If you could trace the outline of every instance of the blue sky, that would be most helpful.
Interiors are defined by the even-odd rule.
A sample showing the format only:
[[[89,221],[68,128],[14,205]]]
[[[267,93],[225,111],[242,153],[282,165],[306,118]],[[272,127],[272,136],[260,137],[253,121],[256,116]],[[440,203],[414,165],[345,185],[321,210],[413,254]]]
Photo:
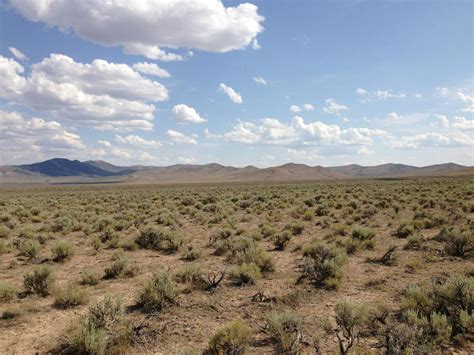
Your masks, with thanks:
[[[1,164],[27,163],[59,156],[84,160],[101,159],[120,164],[220,163],[237,166],[269,166],[292,162],[329,166],[353,163],[372,165],[389,162],[425,165],[450,161],[474,166],[473,5],[469,0],[439,1],[354,0],[326,1],[281,0],[251,1],[251,5],[238,1],[200,0],[149,1],[146,6],[136,1],[78,1],[9,0],[0,4],[0,124]]]

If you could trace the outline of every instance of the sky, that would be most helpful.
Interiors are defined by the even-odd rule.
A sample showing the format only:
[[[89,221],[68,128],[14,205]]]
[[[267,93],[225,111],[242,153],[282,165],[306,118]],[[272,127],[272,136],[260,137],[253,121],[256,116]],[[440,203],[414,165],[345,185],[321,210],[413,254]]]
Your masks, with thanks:
[[[121,165],[157,165],[218,163],[235,166],[274,166],[290,162],[328,166],[351,164],[372,165],[387,163],[401,163],[419,166],[449,162],[474,166],[473,3],[469,0],[261,0],[248,2],[220,0],[4,0],[0,1],[0,165],[30,163],[57,157],[84,160],[102,160]]]

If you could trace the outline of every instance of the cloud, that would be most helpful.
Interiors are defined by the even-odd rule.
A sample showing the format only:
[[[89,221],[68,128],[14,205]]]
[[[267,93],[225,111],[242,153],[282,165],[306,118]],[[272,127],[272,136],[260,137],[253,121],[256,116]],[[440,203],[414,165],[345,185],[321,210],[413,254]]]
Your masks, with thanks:
[[[10,52],[14,57],[20,61],[28,61],[29,59],[26,55],[19,50],[13,47],[8,47],[8,48]]]
[[[0,56],[0,97],[29,107],[36,110],[50,112],[56,117],[64,118],[102,130],[126,130],[135,129],[150,130],[154,127],[152,123],[155,106],[148,102],[163,101],[168,99],[168,90],[160,83],[143,77],[131,67],[125,64],[117,64],[98,59],[89,64],[76,63],[71,57],[59,54],[52,54],[38,63],[32,65],[30,75],[24,76],[24,68],[14,60]]]
[[[431,114],[422,112],[409,114],[399,114],[395,112],[392,112],[387,115],[385,119],[385,123],[387,123],[391,125],[411,125],[419,123],[425,121],[431,116],[429,115]]]
[[[371,155],[375,154],[375,152],[367,147],[365,146],[363,146],[357,150],[357,154],[360,155],[365,155],[363,156]]]
[[[197,142],[195,139],[188,136],[180,132],[172,130],[168,130],[166,133],[169,138],[174,142],[176,143],[191,144],[197,144]]]
[[[262,77],[260,76],[256,76],[258,77],[254,77],[253,80],[258,84],[263,85],[267,85],[267,81]]]
[[[103,140],[98,140],[97,143],[101,146],[106,147],[104,148],[108,148],[112,147],[112,145],[109,141]]]
[[[448,88],[442,87],[437,87],[436,90],[441,96],[448,96],[450,94],[450,90]]]
[[[157,76],[163,78],[170,78],[171,74],[166,70],[158,66],[157,64],[153,63],[142,62],[140,63],[134,63],[132,67],[137,71],[144,74],[152,75]]]
[[[240,93],[236,92],[233,88],[223,83],[220,83],[219,86],[219,91],[220,91],[226,94],[232,102],[239,104],[241,104],[243,101],[241,96]]]
[[[451,127],[461,130],[474,130],[474,119],[467,119],[464,117],[455,116],[451,123]]]
[[[347,106],[340,104],[337,103],[334,99],[330,98],[325,100],[326,104],[326,105],[323,109],[324,112],[335,115],[340,116],[341,112],[343,111],[350,110]]]
[[[261,49],[261,47],[257,39],[258,38],[254,38],[251,43],[251,45],[252,49],[257,50]]]
[[[417,149],[421,147],[434,146],[442,146],[449,145],[450,139],[441,134],[435,133],[424,133],[411,136],[405,136],[393,142],[393,147],[398,148]]]
[[[257,123],[247,122],[237,120],[236,124],[227,132],[220,134],[216,134],[210,133],[206,128],[205,133],[206,138],[211,139],[223,139],[227,141],[238,142],[246,144],[259,144],[282,145],[292,146],[297,145],[319,146],[326,145],[371,145],[373,142],[373,138],[380,137],[386,138],[390,137],[388,133],[380,129],[354,128],[342,129],[337,125],[329,125],[319,121],[309,123],[305,123],[303,117],[295,116],[291,122],[287,124],[273,118],[264,118]]]
[[[450,127],[450,123],[448,119],[445,115],[435,114],[435,118],[436,118],[439,125],[444,128],[448,128]]]
[[[294,113],[298,113],[302,111],[302,108],[300,106],[296,105],[291,105],[290,107],[290,111]]]
[[[468,105],[465,107],[460,109],[461,112],[474,113],[474,95],[470,95],[462,90],[457,90],[456,92],[456,96],[466,105]]]
[[[362,88],[358,88],[355,92],[359,95],[364,97],[363,102],[368,102],[374,99],[376,100],[399,99],[405,98],[406,96],[406,92],[402,91],[396,92],[391,91],[393,90],[381,90],[369,91]]]
[[[441,134],[434,132],[422,133],[411,136],[405,136],[392,141],[391,144],[394,148],[405,149],[417,149],[425,147],[438,147],[461,146],[474,146],[474,137],[473,137],[460,131],[452,131]]]
[[[198,159],[192,156],[184,156],[182,157],[178,157],[177,160],[182,163],[185,164],[196,164],[198,161]]]
[[[119,143],[126,144],[134,145],[135,146],[145,148],[156,148],[161,146],[163,145],[159,142],[155,140],[147,140],[137,135],[129,135],[125,137],[124,137],[120,135],[115,135],[115,141]]]
[[[107,46],[122,46],[127,53],[142,55],[155,60],[181,60],[182,56],[162,50],[162,48],[186,48],[214,52],[226,52],[243,48],[250,45],[255,49],[259,48],[256,37],[263,29],[261,23],[265,19],[258,14],[258,7],[249,3],[243,3],[233,7],[225,7],[221,0],[150,0],[145,2],[130,0],[113,1],[91,0],[86,1],[76,0],[69,1],[59,0],[10,0],[10,4],[29,20],[36,22],[42,22],[49,26],[72,31],[82,38]]]
[[[316,150],[298,149],[291,149],[291,148],[286,150],[286,155],[289,160],[296,163],[312,163],[316,161],[320,158],[317,151]]]
[[[173,107],[172,112],[172,116],[173,120],[179,123],[195,123],[197,124],[206,122],[206,120],[200,116],[196,110],[192,107],[188,106],[184,104],[178,104]]]
[[[313,105],[309,103],[306,103],[301,106],[295,105],[291,105],[290,107],[290,111],[294,113],[299,113],[303,111],[309,111],[307,112],[314,111],[314,109],[315,109]]]
[[[35,160],[62,155],[73,155],[85,148],[79,136],[66,130],[61,124],[55,121],[47,121],[38,117],[26,118],[21,114],[17,112],[0,111],[0,146],[2,147],[1,160],[3,164],[18,162],[31,162],[31,160]]]

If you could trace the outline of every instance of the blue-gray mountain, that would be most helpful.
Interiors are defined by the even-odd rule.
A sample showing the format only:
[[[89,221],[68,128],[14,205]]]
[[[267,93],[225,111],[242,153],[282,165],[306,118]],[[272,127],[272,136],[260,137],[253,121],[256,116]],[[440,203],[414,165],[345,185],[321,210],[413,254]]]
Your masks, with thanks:
[[[422,167],[418,167],[401,164],[386,164],[375,166],[350,165],[333,167],[312,166],[290,163],[270,168],[259,168],[252,166],[248,166],[241,168],[220,165],[215,163],[200,165],[179,164],[161,167],[136,165],[132,166],[117,166],[104,161],[82,161],[57,158],[33,164],[0,167],[0,183],[9,183],[22,182],[22,178],[32,182],[79,181],[84,178],[89,181],[100,180],[139,182],[160,182],[165,183],[188,182],[213,182],[278,181],[299,181],[364,178],[399,178],[403,177],[461,175],[473,175],[473,168],[451,163],[433,165]]]

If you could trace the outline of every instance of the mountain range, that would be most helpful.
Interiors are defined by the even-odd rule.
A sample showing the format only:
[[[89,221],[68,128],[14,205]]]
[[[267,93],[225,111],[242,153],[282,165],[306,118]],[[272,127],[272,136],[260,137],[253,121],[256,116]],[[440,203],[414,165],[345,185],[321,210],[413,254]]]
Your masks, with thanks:
[[[384,178],[396,178],[430,176],[451,176],[455,175],[466,176],[474,175],[474,168],[451,163],[441,164],[419,167],[401,164],[387,164],[372,166],[349,165],[332,167],[313,166],[291,163],[273,167],[263,168],[248,166],[241,168],[226,166],[215,163],[201,165],[179,164],[168,166],[144,166],[140,165],[126,166],[117,166],[101,160],[81,161],[56,158],[33,164],[0,166],[0,183],[12,183],[25,182],[36,183],[47,182],[52,183],[85,182],[133,182],[152,183],[233,182],[288,181],[330,180],[339,179]]]

